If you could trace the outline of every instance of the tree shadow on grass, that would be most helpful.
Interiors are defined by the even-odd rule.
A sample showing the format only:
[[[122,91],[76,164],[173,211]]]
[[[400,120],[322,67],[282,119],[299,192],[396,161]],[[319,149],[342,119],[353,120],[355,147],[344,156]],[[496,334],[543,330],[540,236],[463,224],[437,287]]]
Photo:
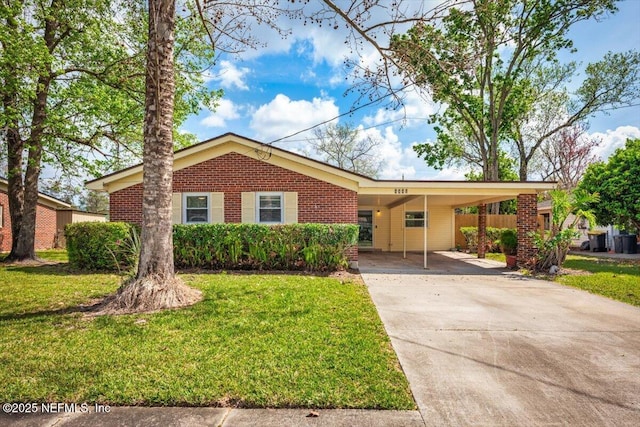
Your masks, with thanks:
[[[0,322],[4,321],[21,320],[32,319],[40,317],[60,316],[78,313],[85,314],[89,314],[98,310],[104,305],[104,298],[99,298],[87,304],[83,304],[57,309],[52,309],[29,312],[21,313],[12,313],[0,315]]]
[[[93,275],[91,274],[100,275],[116,275],[118,272],[106,271],[94,271],[77,269],[72,267],[67,263],[44,263],[46,264],[34,265],[10,264],[5,264],[6,271],[20,272],[31,275],[67,276]]]

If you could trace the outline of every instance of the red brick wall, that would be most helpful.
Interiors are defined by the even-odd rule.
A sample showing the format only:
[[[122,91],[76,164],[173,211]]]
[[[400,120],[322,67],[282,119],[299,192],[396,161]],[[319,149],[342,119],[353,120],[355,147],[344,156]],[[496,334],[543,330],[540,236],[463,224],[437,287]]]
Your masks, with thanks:
[[[173,192],[224,192],[225,222],[241,222],[241,192],[276,191],[289,191],[298,193],[298,223],[357,223],[357,193],[283,168],[236,153],[230,153],[175,172],[173,179]],[[110,194],[110,221],[124,221],[140,223],[142,214],[142,185],[138,184]],[[357,254],[350,258],[357,259]]]
[[[536,255],[537,251],[534,245],[534,240],[530,234],[537,231],[539,226],[537,219],[537,194],[519,194],[517,200],[517,237],[518,241],[517,258],[518,265],[524,266]]]
[[[487,208],[486,204],[478,205],[478,245],[477,254],[478,258],[485,258],[485,254],[487,245],[486,231],[487,225]]]
[[[36,250],[46,249],[54,248],[56,232],[56,210],[42,205],[38,205],[36,215],[36,223],[35,246]],[[11,221],[9,212],[8,195],[4,192],[0,191],[0,204],[2,207],[2,226],[0,229],[0,251],[10,251],[12,242],[11,229]]]

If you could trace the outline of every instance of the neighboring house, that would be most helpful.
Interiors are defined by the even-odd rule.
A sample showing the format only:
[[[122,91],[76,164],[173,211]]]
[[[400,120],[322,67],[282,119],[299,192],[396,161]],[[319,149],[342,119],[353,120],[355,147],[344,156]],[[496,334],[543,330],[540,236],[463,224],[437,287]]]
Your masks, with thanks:
[[[36,215],[35,249],[49,249],[55,247],[57,232],[57,209],[67,209],[72,206],[67,203],[47,195],[39,193]],[[11,250],[12,240],[11,222],[9,210],[8,195],[8,183],[6,179],[0,177],[0,251],[6,252]]]
[[[56,223],[57,232],[55,244],[55,247],[64,248],[66,247],[66,241],[64,232],[66,224],[82,222],[106,222],[107,218],[106,214],[95,213],[82,211],[70,208],[68,209],[57,209],[57,219]]]
[[[584,219],[578,220],[576,231],[580,234],[576,238],[572,240],[571,246],[574,248],[580,248],[583,242],[589,241],[588,232],[606,233],[605,246],[610,250],[614,248],[614,243],[613,238],[621,233],[614,225],[603,226],[597,225],[590,230],[588,221]],[[538,203],[538,210],[539,214],[544,220],[544,230],[551,230],[552,202],[551,200],[546,200]],[[575,221],[575,215],[569,213],[569,215],[561,227],[566,228]]]
[[[481,206],[480,217],[486,219],[486,204],[515,198],[519,200],[520,258],[527,259],[534,251],[529,233],[537,228],[537,193],[552,189],[553,183],[529,182],[486,182],[378,180],[354,173],[281,149],[229,133],[175,152],[174,160],[173,189],[173,222],[187,224],[225,222],[274,224],[283,223],[352,223],[361,225],[359,250],[420,251],[426,253],[433,250],[447,250],[455,246],[455,224],[454,209],[469,206]],[[109,192],[110,197],[110,220],[140,223],[142,215],[142,164],[87,182],[87,188]],[[353,249],[350,259],[357,263],[357,248]]]

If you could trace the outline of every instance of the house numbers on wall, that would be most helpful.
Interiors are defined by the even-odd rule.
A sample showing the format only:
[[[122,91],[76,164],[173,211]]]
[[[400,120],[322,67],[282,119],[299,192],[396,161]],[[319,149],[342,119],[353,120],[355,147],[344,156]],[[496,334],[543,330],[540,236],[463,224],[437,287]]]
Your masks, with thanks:
[[[408,189],[406,188],[395,188],[394,190],[394,194],[408,194]]]

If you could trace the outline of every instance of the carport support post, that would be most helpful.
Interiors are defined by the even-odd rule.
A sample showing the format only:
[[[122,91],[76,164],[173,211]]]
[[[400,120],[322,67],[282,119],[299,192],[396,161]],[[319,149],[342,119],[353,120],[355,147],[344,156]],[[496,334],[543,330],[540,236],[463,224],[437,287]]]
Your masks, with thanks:
[[[482,204],[478,206],[478,239],[477,257],[481,259],[485,259],[486,241],[486,235],[487,209],[486,204]]]
[[[427,241],[427,217],[428,219],[427,212],[427,195],[424,195],[424,199],[423,230],[423,238],[424,246],[423,250],[424,264],[424,269],[427,269],[427,250],[428,246]]]
[[[525,266],[536,256],[537,252],[532,234],[538,231],[537,212],[537,194],[520,194],[517,198],[517,266]]]
[[[403,259],[406,259],[406,203],[403,203],[402,225],[403,233]]]

